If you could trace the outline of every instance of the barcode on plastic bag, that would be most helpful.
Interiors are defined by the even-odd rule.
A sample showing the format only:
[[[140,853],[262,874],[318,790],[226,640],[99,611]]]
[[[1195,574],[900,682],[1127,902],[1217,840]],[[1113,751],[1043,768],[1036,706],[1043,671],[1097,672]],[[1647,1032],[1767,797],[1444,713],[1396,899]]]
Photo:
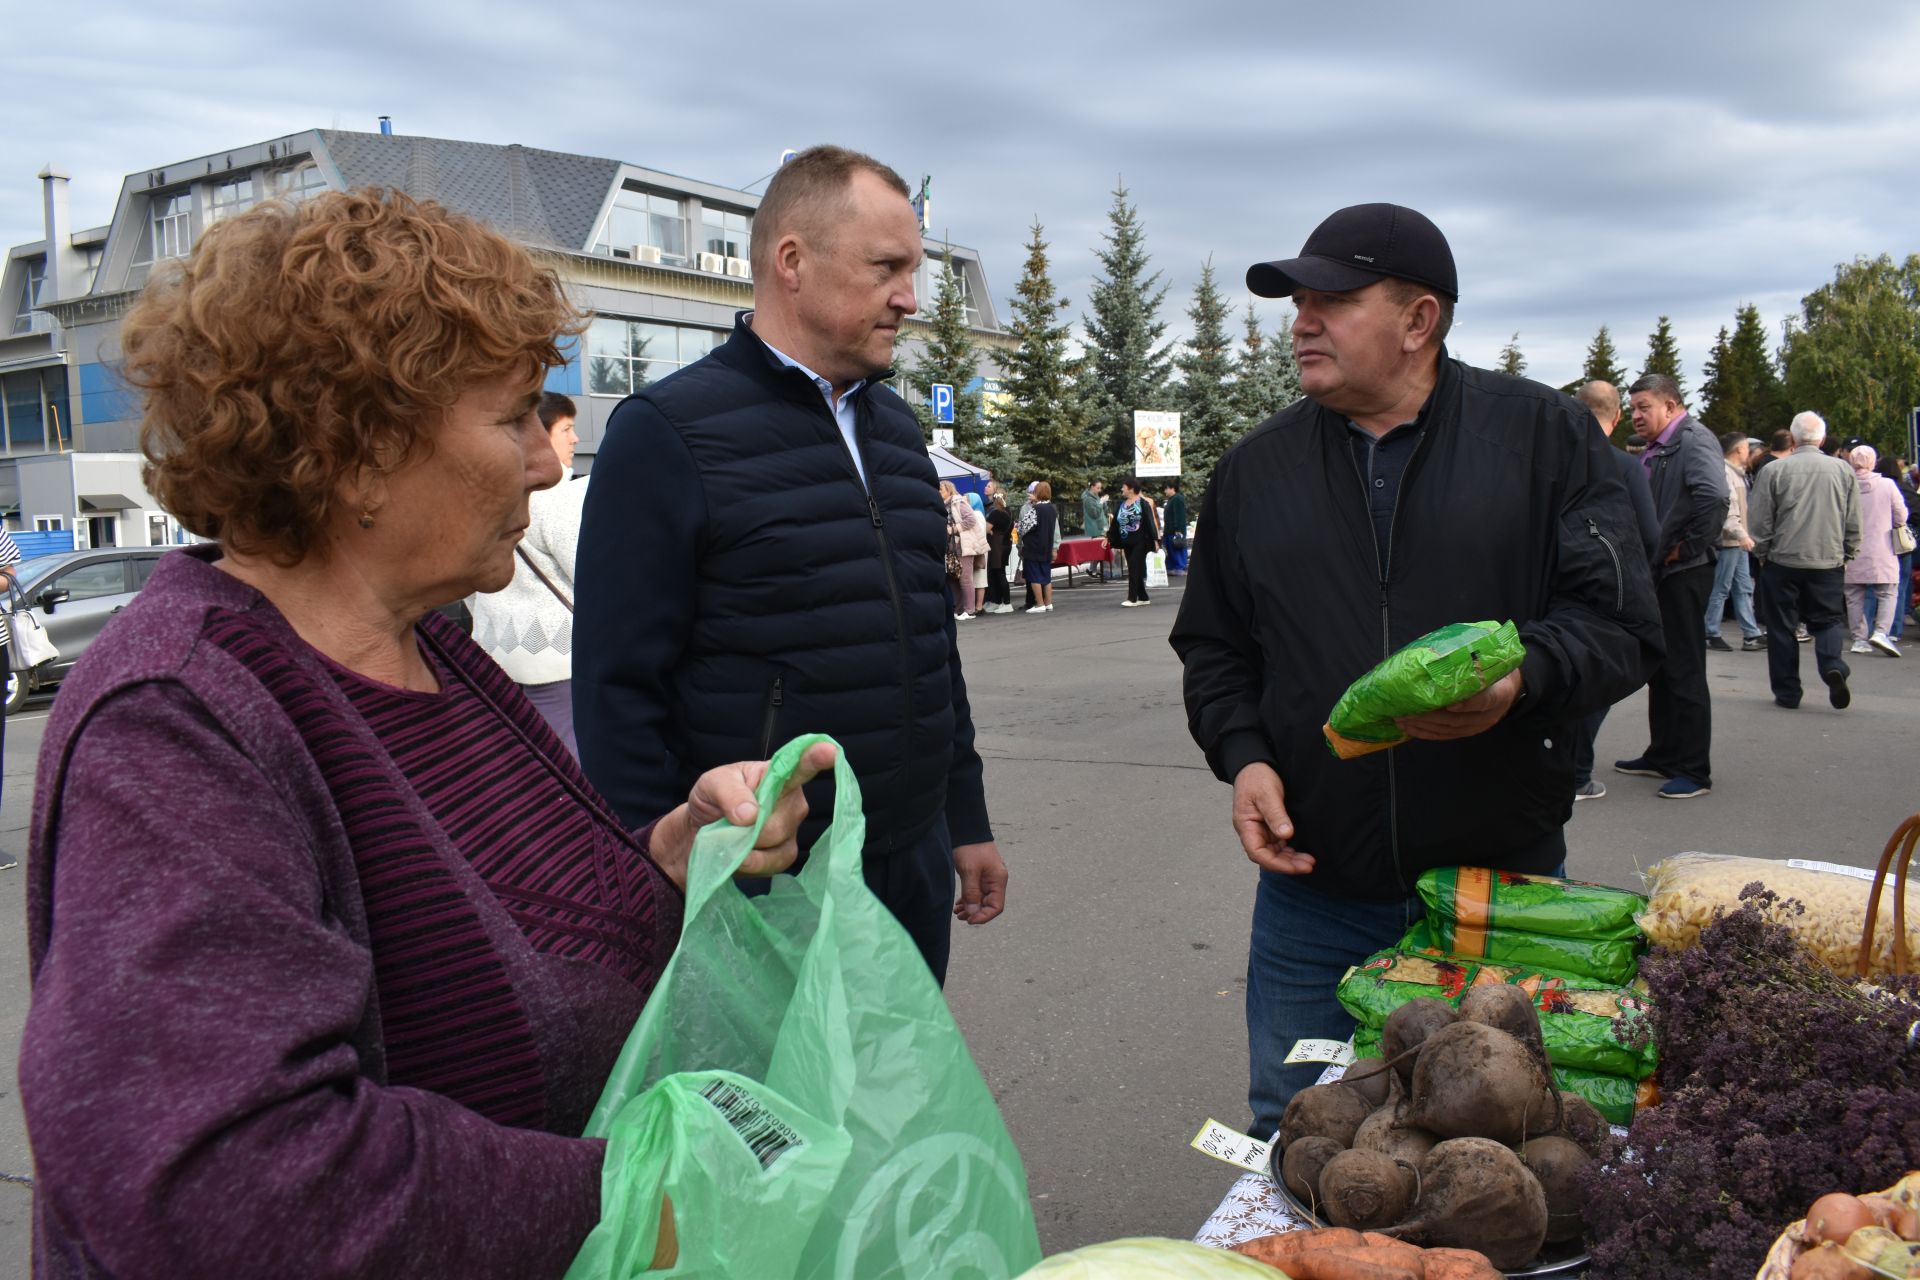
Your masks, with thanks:
[[[711,1102],[766,1170],[786,1151],[805,1146],[805,1140],[757,1100],[724,1081],[713,1081],[700,1094]]]

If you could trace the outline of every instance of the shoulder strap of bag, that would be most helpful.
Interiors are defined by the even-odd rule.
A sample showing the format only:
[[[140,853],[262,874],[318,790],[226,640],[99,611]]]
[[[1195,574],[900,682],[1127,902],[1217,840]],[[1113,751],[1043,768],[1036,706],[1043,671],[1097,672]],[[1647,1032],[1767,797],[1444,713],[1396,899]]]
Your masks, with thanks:
[[[571,615],[575,611],[570,600],[557,586],[532,560],[525,551],[523,546],[516,544],[515,551],[519,557]]]

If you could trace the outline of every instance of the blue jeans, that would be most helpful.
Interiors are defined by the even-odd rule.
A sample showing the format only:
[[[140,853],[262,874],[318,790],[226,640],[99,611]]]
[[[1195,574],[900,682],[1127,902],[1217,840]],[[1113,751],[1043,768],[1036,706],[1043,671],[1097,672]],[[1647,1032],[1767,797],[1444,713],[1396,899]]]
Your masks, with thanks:
[[[1382,903],[1336,897],[1316,889],[1301,878],[1262,870],[1256,897],[1249,954],[1246,1003],[1250,1067],[1249,1104],[1253,1118],[1249,1133],[1263,1140],[1275,1135],[1292,1094],[1316,1082],[1325,1064],[1285,1065],[1284,1059],[1297,1040],[1311,1037],[1345,1042],[1357,1024],[1335,997],[1336,987],[1349,969],[1396,943],[1413,923],[1424,917],[1424,905],[1417,896]],[[1557,846],[1561,856],[1553,874],[1564,875],[1564,832],[1556,828],[1533,851]]]
[[[1760,636],[1760,627],[1755,617],[1753,605],[1753,589],[1746,553],[1738,547],[1728,548],[1722,547],[1716,564],[1714,580],[1708,597],[1705,614],[1705,630],[1708,637],[1719,637],[1726,602],[1731,594],[1736,618],[1740,624],[1743,639],[1750,640]]]
[[[1187,570],[1189,552],[1187,546],[1183,545],[1179,548],[1173,549],[1169,548],[1167,554],[1167,565],[1169,573],[1183,573]]]

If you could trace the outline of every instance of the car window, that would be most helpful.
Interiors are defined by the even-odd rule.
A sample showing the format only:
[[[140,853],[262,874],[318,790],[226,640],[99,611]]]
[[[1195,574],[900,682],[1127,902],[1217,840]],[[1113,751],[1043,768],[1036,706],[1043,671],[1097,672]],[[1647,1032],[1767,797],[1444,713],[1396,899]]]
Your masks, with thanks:
[[[76,567],[53,578],[47,585],[54,590],[65,589],[69,594],[69,600],[75,602],[123,593],[127,590],[123,561],[109,560]]]
[[[160,558],[156,556],[143,556],[129,559],[125,564],[131,589],[137,591],[143,588],[154,572]]]

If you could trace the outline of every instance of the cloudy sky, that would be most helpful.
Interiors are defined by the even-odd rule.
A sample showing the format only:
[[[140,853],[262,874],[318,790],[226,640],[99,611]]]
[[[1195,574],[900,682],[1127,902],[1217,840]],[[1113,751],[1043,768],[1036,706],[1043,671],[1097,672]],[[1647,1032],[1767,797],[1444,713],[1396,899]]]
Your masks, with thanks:
[[[14,0],[0,61],[9,95],[0,143],[0,245],[41,238],[38,169],[52,161],[71,173],[75,225],[106,223],[124,175],[314,126],[370,130],[388,113],[401,133],[533,146],[614,158],[735,187],[766,176],[783,148],[832,140],[873,152],[912,178],[933,175],[936,228],[982,251],[995,295],[1010,295],[1032,219],[1045,223],[1060,288],[1082,308],[1114,184],[1125,180],[1170,293],[1163,315],[1178,334],[1201,263],[1210,256],[1237,307],[1249,262],[1292,254],[1319,218],[1343,204],[1384,199],[1421,208],[1450,236],[1463,285],[1454,350],[1482,364],[1516,331],[1532,375],[1557,384],[1573,376],[1597,326],[1609,323],[1632,373],[1659,314],[1672,316],[1693,386],[1716,329],[1752,300],[1773,329],[1846,258],[1920,251],[1920,5],[1894,4],[1456,2],[1184,0],[1180,3],[773,4],[765,0],[539,5],[480,0],[337,0],[299,7],[216,0],[185,6],[105,0],[73,7]]]

